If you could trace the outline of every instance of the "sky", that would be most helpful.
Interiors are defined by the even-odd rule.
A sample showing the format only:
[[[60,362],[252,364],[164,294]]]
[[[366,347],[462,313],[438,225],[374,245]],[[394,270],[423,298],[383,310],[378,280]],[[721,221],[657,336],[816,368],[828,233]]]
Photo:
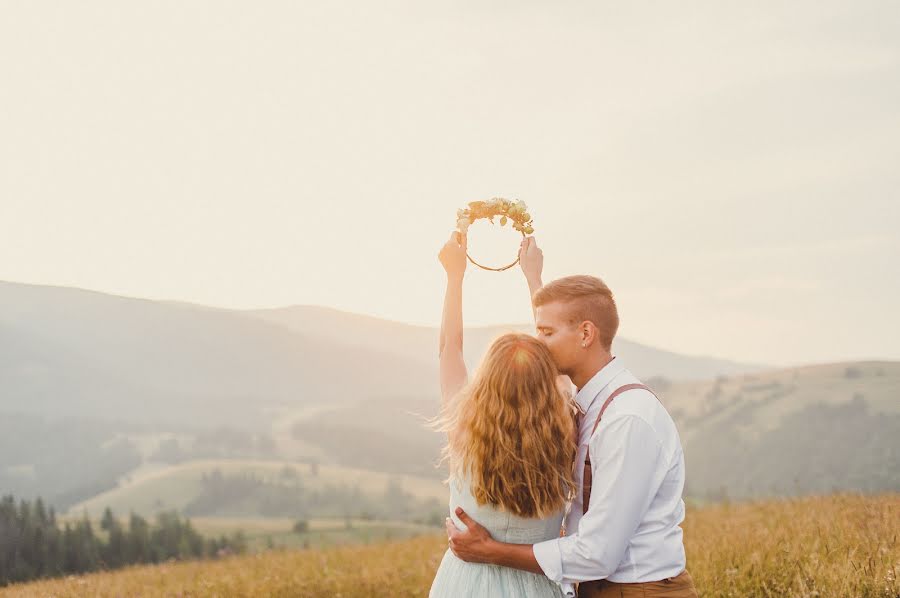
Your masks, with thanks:
[[[617,294],[624,337],[674,351],[778,365],[857,359],[900,359],[900,234],[900,4],[893,2],[532,2],[231,2],[3,1],[0,8],[0,279],[242,309],[313,303],[414,324],[438,325],[445,281],[436,254],[455,225],[456,210],[470,201],[500,196],[527,202],[545,258],[545,280],[576,273],[600,275]],[[469,267],[463,308],[467,325],[525,322],[531,318],[527,289],[519,269],[494,274]],[[476,256],[499,265],[515,258],[516,235],[478,222],[469,235]]]

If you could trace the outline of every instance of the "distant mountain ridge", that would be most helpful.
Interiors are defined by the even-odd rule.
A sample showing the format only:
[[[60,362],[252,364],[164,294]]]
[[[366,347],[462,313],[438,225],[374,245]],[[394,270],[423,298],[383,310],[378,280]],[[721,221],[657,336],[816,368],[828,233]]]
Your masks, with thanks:
[[[279,324],[308,335],[331,340],[340,339],[353,345],[373,350],[386,351],[404,358],[431,361],[436,360],[439,329],[435,327],[419,326],[385,320],[326,307],[298,305],[287,307],[244,312],[269,322]],[[638,377],[664,377],[671,380],[706,379],[724,375],[735,375],[768,369],[767,365],[747,364],[709,357],[684,355],[652,347],[622,338],[616,338],[613,352],[623,359]],[[528,323],[465,328],[465,357],[471,368],[476,365],[493,339],[507,331],[534,333],[534,326]]]
[[[437,330],[317,307],[293,307],[271,310],[240,311],[182,303],[123,297],[80,289],[0,282],[0,410],[49,415],[101,416],[113,419],[221,424],[263,425],[259,413],[268,406],[334,402],[345,403],[367,398],[415,396],[429,398],[437,394]],[[638,375],[677,379],[698,378],[754,371],[757,367],[710,359],[684,356],[621,340],[616,348]],[[473,328],[466,331],[467,357],[474,366],[492,339],[505,330],[529,330],[528,326]]]

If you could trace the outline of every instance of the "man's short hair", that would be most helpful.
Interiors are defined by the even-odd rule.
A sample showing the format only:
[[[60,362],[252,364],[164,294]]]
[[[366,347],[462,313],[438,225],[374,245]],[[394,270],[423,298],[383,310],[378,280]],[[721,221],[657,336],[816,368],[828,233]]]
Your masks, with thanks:
[[[569,325],[576,325],[589,320],[598,328],[600,344],[609,350],[619,327],[619,319],[615,300],[609,287],[599,278],[587,275],[576,275],[557,279],[543,286],[532,297],[534,308],[554,302],[563,302],[569,304]]]

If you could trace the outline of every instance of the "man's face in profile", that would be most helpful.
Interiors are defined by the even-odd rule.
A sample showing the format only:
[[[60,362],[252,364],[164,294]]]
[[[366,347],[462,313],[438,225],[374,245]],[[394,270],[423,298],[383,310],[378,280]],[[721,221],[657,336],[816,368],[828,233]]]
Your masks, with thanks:
[[[573,324],[570,316],[571,306],[565,302],[557,301],[538,306],[535,311],[536,337],[547,346],[561,374],[570,376],[582,353],[580,349],[582,340],[579,334],[579,327]]]

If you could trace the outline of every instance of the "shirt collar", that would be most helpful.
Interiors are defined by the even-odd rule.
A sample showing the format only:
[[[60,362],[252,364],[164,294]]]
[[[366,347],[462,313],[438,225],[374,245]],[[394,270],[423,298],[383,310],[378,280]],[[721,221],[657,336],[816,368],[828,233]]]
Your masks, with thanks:
[[[611,361],[597,372],[578,392],[575,397],[575,401],[582,412],[586,412],[595,399],[625,367],[621,359],[614,357]]]

